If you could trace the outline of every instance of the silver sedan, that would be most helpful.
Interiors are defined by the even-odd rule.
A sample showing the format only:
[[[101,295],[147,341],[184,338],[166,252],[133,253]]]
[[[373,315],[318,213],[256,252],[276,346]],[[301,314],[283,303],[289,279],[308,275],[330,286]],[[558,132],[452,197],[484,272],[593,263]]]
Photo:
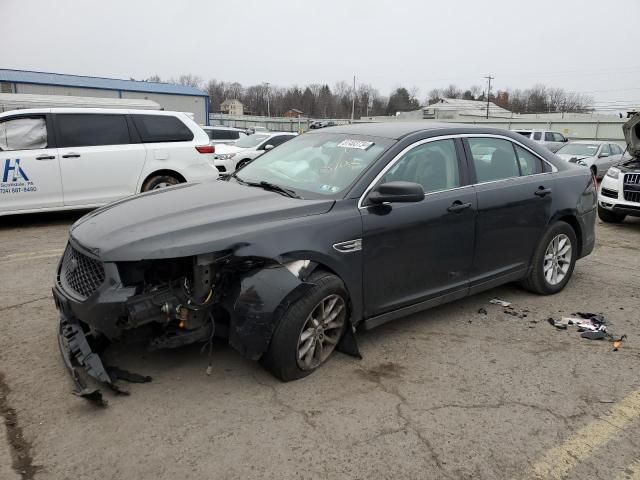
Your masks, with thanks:
[[[560,148],[555,154],[566,161],[589,167],[597,178],[602,178],[610,167],[617,165],[627,158],[622,149],[618,144],[604,141],[573,141]]]

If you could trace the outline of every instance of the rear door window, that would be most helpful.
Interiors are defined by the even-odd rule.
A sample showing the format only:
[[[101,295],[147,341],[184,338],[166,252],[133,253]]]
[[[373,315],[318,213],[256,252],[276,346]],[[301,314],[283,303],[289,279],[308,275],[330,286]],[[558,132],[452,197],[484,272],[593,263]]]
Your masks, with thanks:
[[[194,136],[190,129],[181,121],[177,117],[165,115],[139,115],[137,114],[132,116],[143,143],[178,142],[193,140]]]
[[[480,183],[520,176],[519,160],[516,156],[513,144],[507,140],[477,137],[468,139],[469,144],[475,167],[478,182]]]
[[[131,143],[130,137],[125,115],[109,114],[56,114],[55,119],[58,136],[59,147],[78,147],[112,145],[123,145]]]
[[[9,119],[0,122],[0,151],[9,151],[39,149],[47,148],[48,144],[48,137],[45,118],[44,116],[23,117]]]

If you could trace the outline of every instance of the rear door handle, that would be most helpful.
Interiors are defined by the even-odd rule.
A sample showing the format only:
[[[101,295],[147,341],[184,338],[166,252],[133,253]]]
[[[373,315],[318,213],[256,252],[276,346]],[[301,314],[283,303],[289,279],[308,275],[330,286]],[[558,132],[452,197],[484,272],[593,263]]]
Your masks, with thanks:
[[[36,157],[36,160],[51,160],[55,159],[55,156],[51,155],[41,155]]]
[[[549,194],[551,194],[552,190],[549,188],[545,188],[541,186],[541,187],[538,188],[534,193],[536,196],[543,197]]]
[[[78,158],[82,155],[76,153],[70,152],[70,153],[63,155],[62,154],[62,158]]]
[[[462,203],[461,201],[457,200],[446,210],[449,212],[455,213],[459,213],[466,209],[470,208],[471,207],[471,203]]]

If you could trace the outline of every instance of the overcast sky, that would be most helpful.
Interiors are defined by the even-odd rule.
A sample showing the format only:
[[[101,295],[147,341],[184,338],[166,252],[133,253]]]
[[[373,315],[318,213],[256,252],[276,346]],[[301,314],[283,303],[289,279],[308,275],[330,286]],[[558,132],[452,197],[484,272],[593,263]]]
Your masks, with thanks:
[[[640,105],[640,61],[635,30],[640,19],[640,0],[537,0],[531,3],[512,0],[455,0],[439,1],[411,0],[303,0],[222,0],[155,0],[0,0],[1,43],[0,67],[109,77],[142,79],[157,74],[164,78],[190,73],[203,77],[251,84],[266,82],[283,86],[350,81],[355,73],[358,82],[369,83],[386,95],[397,86],[418,87],[422,102],[430,89],[453,83],[461,87],[485,84],[484,75],[494,74],[496,88],[524,88],[540,83],[593,95],[599,107],[612,106],[616,101]]]

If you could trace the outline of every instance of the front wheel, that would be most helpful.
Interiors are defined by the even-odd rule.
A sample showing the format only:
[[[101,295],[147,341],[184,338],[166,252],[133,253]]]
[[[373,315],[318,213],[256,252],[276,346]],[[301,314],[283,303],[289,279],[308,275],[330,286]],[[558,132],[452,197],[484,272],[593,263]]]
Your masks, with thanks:
[[[314,284],[306,294],[290,305],[283,315],[273,336],[268,350],[261,359],[261,364],[275,376],[285,382],[307,376],[325,363],[333,352],[341,338],[347,323],[348,307],[348,296],[342,281],[334,275],[322,272],[308,280]]]
[[[527,278],[523,281],[523,285],[526,289],[539,294],[548,295],[557,293],[565,287],[573,272],[578,253],[577,237],[572,227],[567,223],[560,221],[552,225],[544,235],[536,249],[533,259],[532,268]]]
[[[236,166],[236,171],[240,170],[242,168],[252,161],[250,160],[252,159],[243,159],[239,161]]]

